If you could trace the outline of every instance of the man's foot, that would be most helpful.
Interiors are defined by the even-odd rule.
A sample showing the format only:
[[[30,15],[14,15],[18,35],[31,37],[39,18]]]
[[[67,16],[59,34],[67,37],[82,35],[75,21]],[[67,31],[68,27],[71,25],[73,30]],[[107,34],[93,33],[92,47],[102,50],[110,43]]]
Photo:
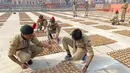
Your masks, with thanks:
[[[115,23],[112,23],[113,26]]]
[[[67,60],[71,59],[72,55],[71,57],[71,54],[69,54],[65,56],[65,60]]]
[[[32,59],[31,61],[30,59],[27,63],[29,64],[27,65],[32,65],[33,63]]]
[[[120,20],[120,22],[124,22],[124,20]]]
[[[88,15],[85,15],[85,17],[88,17]]]
[[[25,62],[24,64],[28,66],[27,62],[26,64]]]

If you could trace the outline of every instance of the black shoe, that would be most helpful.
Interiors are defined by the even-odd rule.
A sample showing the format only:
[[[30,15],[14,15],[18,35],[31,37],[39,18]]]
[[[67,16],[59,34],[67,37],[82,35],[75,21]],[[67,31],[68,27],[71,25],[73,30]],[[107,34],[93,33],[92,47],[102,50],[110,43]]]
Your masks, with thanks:
[[[32,59],[31,61],[30,59],[27,63],[29,64],[27,65],[32,65],[33,63]]]
[[[27,62],[26,64],[25,62],[24,64],[28,66]]]
[[[124,22],[124,20],[120,20],[120,22]]]
[[[67,60],[71,59],[72,56],[69,54],[65,56],[65,60]]]

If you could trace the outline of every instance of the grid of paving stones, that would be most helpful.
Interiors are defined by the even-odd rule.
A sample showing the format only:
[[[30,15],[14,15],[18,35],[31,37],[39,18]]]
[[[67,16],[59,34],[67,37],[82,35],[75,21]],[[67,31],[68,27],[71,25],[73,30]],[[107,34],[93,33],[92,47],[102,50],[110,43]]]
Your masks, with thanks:
[[[105,37],[100,35],[96,35],[98,34],[94,35],[91,35],[87,37],[92,41],[92,45],[95,46],[99,46],[109,44],[117,42],[116,41]]]
[[[46,41],[41,41],[44,43],[49,44],[53,47],[49,48],[42,48],[44,49],[40,54],[40,56],[51,54],[62,52],[64,52],[63,49],[54,41],[52,39],[50,44],[48,40],[44,40]]]
[[[80,70],[76,67],[74,63],[70,62],[62,62],[53,67],[44,69],[35,70],[31,72],[28,73],[80,73]]]
[[[114,58],[114,59],[119,61],[121,63],[130,68],[130,48],[126,48],[128,49],[122,49],[113,51],[108,53],[108,55],[109,55]]]
[[[99,25],[97,26],[92,26],[100,29],[108,30],[115,29],[116,29],[118,28],[110,26],[104,25]]]
[[[113,31],[113,32],[121,35],[130,37],[130,30],[120,30],[116,31]]]

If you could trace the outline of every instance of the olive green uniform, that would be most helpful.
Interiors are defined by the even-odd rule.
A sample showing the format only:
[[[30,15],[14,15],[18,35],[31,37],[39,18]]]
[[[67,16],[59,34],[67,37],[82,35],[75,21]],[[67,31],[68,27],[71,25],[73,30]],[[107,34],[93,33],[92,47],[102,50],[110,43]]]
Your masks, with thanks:
[[[24,38],[20,35],[22,34],[16,34],[15,36],[14,34],[14,38],[13,36],[10,42],[9,52],[8,55],[11,56],[13,55],[16,56],[21,63],[25,63],[31,59],[32,58],[33,58],[40,53],[43,49],[43,48],[38,46],[41,44],[43,44],[35,37],[31,38],[33,39],[28,40],[22,39]]]
[[[89,56],[94,55],[94,53],[92,49],[92,47],[88,47],[87,45],[89,41],[87,35],[83,34],[83,36],[81,40],[76,41],[68,37],[63,37],[62,41],[63,47],[67,52],[68,53],[70,53],[69,46],[73,48],[73,55],[72,59],[75,60],[81,60],[87,52]]]
[[[37,31],[39,28],[41,31],[43,26],[45,30],[47,26],[47,20],[46,19],[42,19],[42,20],[39,21],[38,19],[37,24]]]
[[[59,24],[55,22],[52,26],[52,23],[49,23],[47,26],[47,34],[48,40],[51,40],[52,38],[52,34],[59,33],[60,33],[60,29],[62,28],[58,25]]]
[[[126,21],[125,20],[125,17],[128,6],[129,3],[127,1],[122,8],[121,19],[122,20]]]

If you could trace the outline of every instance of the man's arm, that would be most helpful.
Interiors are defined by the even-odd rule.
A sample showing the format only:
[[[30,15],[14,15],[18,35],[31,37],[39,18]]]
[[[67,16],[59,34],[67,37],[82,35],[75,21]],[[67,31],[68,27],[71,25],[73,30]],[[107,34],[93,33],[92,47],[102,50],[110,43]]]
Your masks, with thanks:
[[[9,58],[14,62],[20,65],[23,64],[21,62],[16,59],[14,55],[8,55]]]
[[[57,37],[59,37],[59,33],[60,33],[61,28],[57,23],[56,33],[56,37],[57,43],[59,38]]]
[[[45,18],[45,22],[44,25],[45,23],[44,30],[46,30],[47,26],[48,23],[46,19]]]
[[[41,41],[40,41],[34,36],[31,41],[37,46],[46,48],[49,47],[50,47],[50,45]]]

